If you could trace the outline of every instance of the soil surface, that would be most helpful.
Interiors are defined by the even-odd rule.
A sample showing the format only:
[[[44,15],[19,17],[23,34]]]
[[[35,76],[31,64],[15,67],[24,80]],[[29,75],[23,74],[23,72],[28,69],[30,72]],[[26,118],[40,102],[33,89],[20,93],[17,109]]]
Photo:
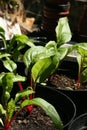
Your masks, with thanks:
[[[35,107],[32,111],[30,115],[27,111],[28,110],[24,110],[16,119],[17,120],[14,120],[9,130],[57,130],[54,125],[52,121],[49,116],[47,116],[45,112],[39,107]],[[4,130],[2,129],[0,129],[0,130]]]
[[[59,74],[55,73],[57,74],[53,74],[49,79],[48,84],[49,84],[56,88],[57,89],[65,89],[74,90],[78,90],[87,89],[87,84],[80,84],[78,87],[78,83],[76,79],[66,76],[68,75]]]

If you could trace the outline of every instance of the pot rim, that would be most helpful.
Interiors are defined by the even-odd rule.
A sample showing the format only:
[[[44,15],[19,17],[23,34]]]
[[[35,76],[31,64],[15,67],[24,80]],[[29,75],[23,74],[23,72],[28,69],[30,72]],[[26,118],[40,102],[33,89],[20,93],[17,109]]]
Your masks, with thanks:
[[[72,104],[74,109],[74,113],[73,116],[69,122],[65,124],[63,128],[67,127],[73,120],[75,118],[76,114],[76,106],[73,100],[68,96],[62,92],[60,91],[55,90],[52,88],[50,88],[51,90],[56,91],[61,94],[65,96]],[[47,87],[48,87],[48,86],[47,85]]]
[[[73,120],[69,126],[68,130],[71,130],[72,125],[76,122],[80,120],[80,119],[85,117],[86,115],[87,117],[87,113],[84,113],[80,115]]]
[[[71,102],[72,106],[73,106],[73,110],[74,112],[72,118],[65,124],[64,124],[63,128],[65,128],[70,125],[68,124],[72,124],[71,123],[74,119],[76,115],[77,110],[76,112],[76,106],[73,100],[68,96],[62,92],[57,90],[53,88],[48,86],[49,85],[44,86],[44,85],[38,83],[37,85],[42,87],[45,88],[46,86],[46,88],[58,93],[62,95]]]

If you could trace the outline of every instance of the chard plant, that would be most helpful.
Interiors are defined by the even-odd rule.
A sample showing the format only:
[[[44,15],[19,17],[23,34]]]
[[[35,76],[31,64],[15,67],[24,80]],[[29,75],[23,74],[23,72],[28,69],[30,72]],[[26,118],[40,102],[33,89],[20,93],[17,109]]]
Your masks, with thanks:
[[[35,46],[32,41],[33,40],[28,39],[28,37],[24,35],[14,35],[14,36],[9,42],[8,44],[6,40],[5,41],[4,33],[5,33],[3,29],[1,28],[2,30],[1,37],[4,42],[5,48],[5,52],[1,51],[0,54],[0,59],[3,64],[3,65],[7,70],[5,73],[4,71],[0,73],[0,87],[2,88],[2,92],[0,106],[0,114],[1,116],[0,121],[3,126],[4,126],[4,130],[9,130],[12,122],[16,119],[16,118],[23,110],[24,109],[28,108],[29,113],[30,113],[34,106],[38,106],[42,108],[46,113],[46,114],[50,116],[53,122],[58,130],[62,130],[63,129],[63,125],[59,115],[54,107],[49,103],[43,99],[38,97],[35,98],[34,96],[31,99],[31,95],[34,95],[35,92],[35,89],[33,89],[35,85],[38,80],[37,77],[34,77],[34,84],[32,87],[30,86],[25,89],[23,89],[21,82],[26,82],[27,77],[19,75],[17,72],[17,66],[16,61],[21,58],[19,58],[22,53],[21,54],[21,49],[25,49],[24,48],[27,44],[29,47],[30,48],[34,48]],[[14,85],[15,82],[17,82],[20,88],[20,91],[16,93],[14,97],[12,97],[12,92]],[[49,61],[48,55],[47,58],[49,62],[51,59]],[[30,62],[30,65],[33,64],[33,60],[31,64]],[[4,116],[4,118],[1,117]],[[39,47],[38,49],[40,50]],[[16,43],[16,47],[15,45]],[[20,105],[19,103],[20,101]],[[43,52],[44,54],[44,51]],[[49,67],[49,64],[48,65]]]
[[[83,42],[85,43],[78,43],[72,46],[70,49],[76,51],[76,57],[78,65],[78,72],[77,85],[77,89],[79,89],[81,85],[81,83],[86,83],[87,81],[87,43]]]
[[[13,71],[13,67],[15,71],[17,67],[16,62],[21,61],[22,61],[23,54],[22,54],[21,50],[25,48],[27,45],[27,48],[31,48],[29,47],[33,46],[33,41],[30,39],[25,35],[23,35],[15,34],[11,40],[7,41],[5,37],[5,32],[3,28],[1,26],[0,29],[0,37],[2,41],[4,49],[5,50],[0,50],[0,60],[3,64],[4,67],[11,72]]]
[[[9,72],[9,73],[2,74],[2,76],[0,76],[0,87],[1,85],[3,89],[3,93],[1,98],[0,109],[0,114],[4,116],[4,122],[1,117],[0,120],[0,121],[3,126],[4,126],[4,130],[9,130],[9,129],[11,125],[11,124],[15,119],[23,110],[24,108],[25,110],[26,106],[33,105],[41,107],[52,119],[55,125],[58,130],[62,130],[62,123],[60,118],[57,112],[53,106],[49,103],[43,99],[38,97],[34,98],[30,100],[29,97],[29,95],[35,93],[35,91],[32,91],[34,90],[30,88],[32,87],[27,87],[27,88],[21,91],[17,92],[14,98],[11,97],[11,93],[13,86],[14,82],[23,81],[27,80],[24,78],[26,77],[22,77],[18,75],[14,75],[14,74]],[[20,104],[17,102],[21,101],[21,103]],[[25,100],[22,99],[25,98]]]
[[[68,54],[70,52],[68,47],[65,47],[63,46],[65,43],[70,41],[72,36],[69,26],[68,20],[67,17],[63,17],[65,18],[60,18],[58,22],[58,24],[55,30],[56,32],[56,41],[50,41],[44,46],[35,46],[35,45],[33,46],[25,52],[24,56],[23,60],[24,58],[24,62],[26,66],[26,67],[28,70],[35,83],[37,82],[41,83],[42,82],[52,74],[55,72],[59,65],[62,61]]]
[[[69,23],[68,24],[68,20],[65,16],[64,18],[60,18],[57,26],[55,30],[56,32],[56,41],[50,41],[44,46],[35,46],[35,45],[29,49],[28,49],[24,55],[24,62],[26,66],[34,81],[35,82],[41,83],[43,82],[53,74],[67,55],[73,51],[75,51],[77,52],[76,59],[77,57],[78,67],[78,72],[77,89],[81,88],[80,87],[81,82],[82,83],[86,83],[87,81],[87,43],[77,43],[74,45],[68,47],[64,46],[65,44],[71,40],[72,34],[70,30]]]

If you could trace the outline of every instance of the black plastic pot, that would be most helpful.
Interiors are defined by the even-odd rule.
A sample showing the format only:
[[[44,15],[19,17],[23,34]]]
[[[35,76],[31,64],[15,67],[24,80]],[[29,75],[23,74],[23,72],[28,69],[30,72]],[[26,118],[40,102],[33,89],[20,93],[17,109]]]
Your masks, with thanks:
[[[87,105],[86,101],[87,97],[87,89],[75,90],[65,89],[61,88],[63,89],[59,88],[61,89],[57,89],[54,87],[50,85],[52,84],[48,84],[48,86],[53,88],[57,90],[58,91],[62,92],[63,93],[72,99],[76,106],[77,112],[76,111],[76,116],[78,116],[82,114],[87,112]],[[77,79],[78,71],[78,67],[77,62],[65,61],[61,64],[60,69],[58,72],[58,73],[63,74],[71,78],[76,79]]]
[[[62,121],[63,121],[64,129],[64,130],[68,130],[67,129],[69,125],[75,117],[76,113],[76,107],[73,101],[67,96],[61,92],[58,91],[48,87],[44,87],[44,86],[38,84],[36,88],[36,97],[40,97],[44,99],[50,103],[55,107],[58,112],[60,116]]]
[[[85,113],[79,116],[74,120],[72,122],[70,125],[68,130],[87,130],[87,113]]]
[[[86,101],[87,97],[87,90],[65,90],[59,89],[61,90],[57,90],[65,94],[71,98],[75,104],[76,105],[77,113],[76,111],[76,116],[80,116],[79,115],[84,113],[87,112],[87,105]]]

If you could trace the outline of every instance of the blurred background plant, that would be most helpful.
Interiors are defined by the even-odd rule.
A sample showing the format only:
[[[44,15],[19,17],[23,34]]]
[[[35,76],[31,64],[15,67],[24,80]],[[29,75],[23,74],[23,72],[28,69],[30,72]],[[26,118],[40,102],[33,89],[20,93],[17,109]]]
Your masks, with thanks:
[[[40,26],[42,21],[43,13],[43,8],[45,1],[46,0],[0,0],[0,16],[4,17],[10,20],[12,20],[13,25],[18,19],[19,23],[21,19],[22,20],[24,21],[26,18],[27,17],[32,18],[33,16],[34,20],[33,18],[33,23],[37,25],[39,28]],[[82,6],[84,5],[79,5],[78,2],[77,2],[74,0],[70,0],[71,5],[70,10],[70,14],[68,15],[70,27],[72,32],[74,32],[78,31],[78,27],[81,16],[83,12],[84,7]],[[18,17],[19,16],[21,17]]]
[[[35,17],[35,22],[40,25],[42,21],[41,22],[43,15],[43,8],[45,1],[46,0],[24,0],[24,6],[26,11],[28,12],[28,16],[31,17],[31,16]],[[78,30],[78,26],[80,18],[83,12],[83,5],[79,5],[75,0],[70,0],[71,5],[70,9],[70,13],[68,17],[69,19],[70,26],[72,31],[73,32]]]
[[[24,21],[24,18],[23,18],[25,15],[25,11],[23,3],[21,0],[0,0],[0,16],[7,19],[12,21],[13,23],[17,21],[17,16],[21,16],[21,17]]]

